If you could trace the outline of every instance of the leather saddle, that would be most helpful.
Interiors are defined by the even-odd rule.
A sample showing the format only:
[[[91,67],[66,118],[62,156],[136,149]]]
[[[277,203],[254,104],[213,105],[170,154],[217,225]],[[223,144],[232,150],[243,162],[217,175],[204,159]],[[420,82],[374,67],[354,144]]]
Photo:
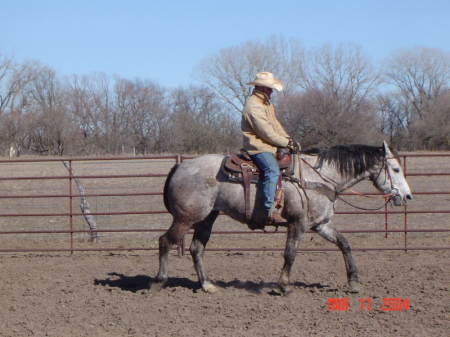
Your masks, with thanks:
[[[260,171],[256,164],[252,160],[249,154],[244,149],[240,153],[226,156],[222,164],[222,171],[230,182],[243,183],[245,202],[245,212],[247,221],[251,221],[250,206],[249,208],[250,198],[250,183],[258,183],[260,175]],[[286,176],[293,176],[292,157],[289,149],[283,148],[279,148],[276,154],[276,158],[281,172],[277,185],[277,189],[274,202],[276,208],[282,208],[283,196],[281,186],[282,178]]]
[[[241,152],[237,154],[233,154],[229,156],[225,157],[222,167],[224,172],[231,181],[238,182],[242,182],[243,178],[243,174],[251,174],[250,179],[251,183],[256,183],[259,181],[260,171],[256,164],[253,161],[250,156],[245,150],[241,150]],[[290,175],[291,171],[292,157],[289,150],[284,148],[279,148],[276,154],[276,157],[282,176],[286,176]]]

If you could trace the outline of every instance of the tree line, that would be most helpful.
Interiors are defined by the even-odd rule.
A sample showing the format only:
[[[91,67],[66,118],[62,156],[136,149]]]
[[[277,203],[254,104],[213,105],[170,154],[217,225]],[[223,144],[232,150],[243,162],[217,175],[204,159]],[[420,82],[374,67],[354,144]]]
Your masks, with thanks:
[[[249,83],[258,71],[271,71],[285,82],[285,90],[274,97],[279,116],[289,133],[305,147],[352,143],[378,144],[384,139],[400,150],[450,150],[450,54],[442,50],[418,47],[394,52],[383,62],[375,65],[359,46],[353,44],[327,45],[312,49],[305,49],[298,40],[276,36],[263,41],[251,41],[221,50],[201,61],[194,71],[197,85],[175,88],[166,88],[152,80],[112,77],[104,74],[60,76],[51,68],[38,62],[19,62],[0,54],[0,150],[4,153],[12,147],[29,154],[76,155],[134,153],[138,154],[161,153],[207,153],[236,151],[241,147],[240,115],[245,99],[252,92]]]

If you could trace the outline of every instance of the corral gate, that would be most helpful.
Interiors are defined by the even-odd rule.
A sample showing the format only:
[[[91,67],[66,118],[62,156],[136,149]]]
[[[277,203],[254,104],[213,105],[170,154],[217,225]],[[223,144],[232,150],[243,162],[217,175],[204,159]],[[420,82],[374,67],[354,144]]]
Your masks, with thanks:
[[[153,233],[157,235],[166,230],[170,223],[170,217],[158,228],[151,228],[143,224],[139,227],[126,225],[131,216],[143,216],[146,222],[152,222],[151,216],[159,216],[167,214],[162,202],[162,186],[170,166],[193,157],[177,156],[75,158],[0,160],[0,252],[7,253],[19,252],[102,251],[158,250],[156,245],[148,247],[119,244],[115,246],[103,246],[104,237],[118,233]],[[353,250],[435,250],[450,249],[450,223],[449,219],[450,203],[450,154],[446,153],[412,154],[404,153],[400,155],[405,174],[412,187],[415,199],[409,205],[398,208],[391,208],[386,205],[384,209],[379,211],[362,211],[351,209],[337,210],[335,219],[340,216],[362,217],[377,216],[378,220],[370,226],[339,230],[346,233],[383,236],[387,240],[389,235],[402,235],[402,242],[391,246],[364,246]],[[117,204],[126,209],[114,209],[119,206],[110,201],[110,208],[91,211],[90,215],[99,219],[106,217],[110,219],[117,217],[126,217],[122,224],[106,228],[102,225],[93,230],[81,226],[83,213],[79,209],[79,199],[84,196],[91,203],[102,204],[103,200],[119,200]],[[422,245],[410,244],[409,235],[439,233],[438,244]],[[208,250],[225,251],[277,251],[283,248],[251,247],[215,247]],[[135,209],[137,203],[130,201],[139,198],[146,200],[154,197],[159,198],[157,209]],[[272,235],[268,233],[247,231],[243,226],[241,230],[217,230],[212,233],[223,235]],[[101,235],[99,243],[87,245],[78,238],[87,234],[97,233]],[[410,218],[415,215],[426,217],[422,225],[410,226],[412,222]],[[114,187],[114,181],[120,181],[132,188],[119,191]],[[301,248],[299,251],[335,251],[335,248]],[[136,166],[136,172],[118,172],[120,166]],[[98,168],[108,164],[107,173],[95,174]],[[74,185],[77,181],[81,182],[87,192],[81,191]],[[420,178],[417,189],[409,180]],[[38,212],[33,211],[33,205],[38,201],[42,204],[37,206]],[[58,236],[59,244],[53,246],[54,236]],[[396,218],[396,226],[391,225],[391,218]],[[147,183],[150,187],[143,190],[138,190]],[[25,219],[31,220],[32,224],[27,225]],[[91,188],[94,181],[98,188]],[[21,175],[22,171],[31,173]],[[365,192],[374,195],[378,194],[373,192]],[[50,210],[43,213],[41,209]],[[347,194],[350,199],[355,197]],[[275,234],[285,233],[280,231]]]

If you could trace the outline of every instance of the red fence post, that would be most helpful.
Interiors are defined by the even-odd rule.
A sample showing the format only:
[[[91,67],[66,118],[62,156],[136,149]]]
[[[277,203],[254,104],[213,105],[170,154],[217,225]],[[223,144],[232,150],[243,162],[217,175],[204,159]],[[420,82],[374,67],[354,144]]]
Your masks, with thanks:
[[[72,183],[72,175],[73,177],[72,170],[72,160],[69,160],[69,211],[69,217],[70,237],[70,248],[71,256],[74,252],[73,235],[73,204]]]
[[[387,204],[389,203],[385,202],[384,209],[385,228],[385,238],[389,237],[388,236],[388,208]]]
[[[404,245],[405,253],[407,253],[407,206],[405,203],[404,208]],[[407,175],[407,160],[406,162],[407,157],[405,156],[403,156],[403,165],[405,178]]]

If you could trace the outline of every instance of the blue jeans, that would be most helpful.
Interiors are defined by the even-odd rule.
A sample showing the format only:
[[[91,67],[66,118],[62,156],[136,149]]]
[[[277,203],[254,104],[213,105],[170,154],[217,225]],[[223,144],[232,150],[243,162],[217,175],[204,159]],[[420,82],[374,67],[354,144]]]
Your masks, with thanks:
[[[263,196],[264,206],[265,211],[268,213],[272,207],[275,197],[276,187],[280,173],[279,166],[277,161],[272,153],[268,152],[263,152],[250,156],[261,171],[261,179]]]

